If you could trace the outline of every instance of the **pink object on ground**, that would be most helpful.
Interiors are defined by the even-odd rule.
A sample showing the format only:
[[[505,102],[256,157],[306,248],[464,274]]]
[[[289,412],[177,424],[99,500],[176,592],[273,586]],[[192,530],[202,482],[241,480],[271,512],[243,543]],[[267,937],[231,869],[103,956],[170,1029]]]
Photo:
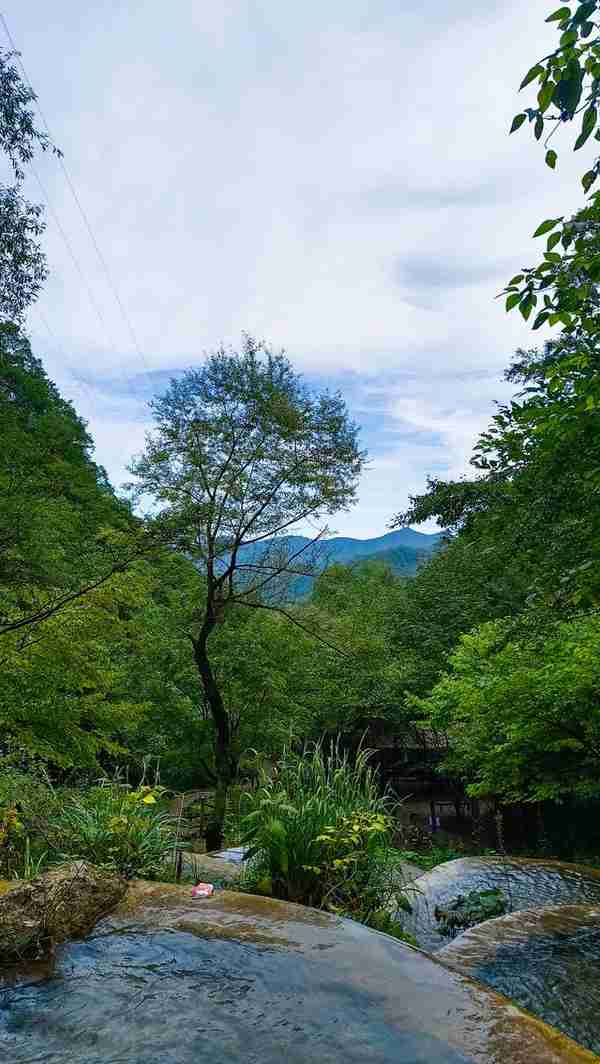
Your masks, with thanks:
[[[197,883],[192,889],[191,893],[193,897],[210,897],[214,892],[214,887],[212,884],[204,883]]]

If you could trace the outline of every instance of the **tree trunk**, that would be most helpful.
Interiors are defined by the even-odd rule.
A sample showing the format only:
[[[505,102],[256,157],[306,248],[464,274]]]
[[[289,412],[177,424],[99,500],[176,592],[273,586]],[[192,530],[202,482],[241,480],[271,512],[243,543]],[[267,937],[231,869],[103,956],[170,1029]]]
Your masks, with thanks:
[[[207,619],[203,626],[198,640],[194,643],[195,659],[201,679],[206,702],[209,707],[215,728],[215,769],[216,783],[214,807],[208,819],[206,834],[207,853],[221,849],[223,845],[223,831],[228,791],[235,778],[231,723],[209,660],[207,642],[215,623]]]

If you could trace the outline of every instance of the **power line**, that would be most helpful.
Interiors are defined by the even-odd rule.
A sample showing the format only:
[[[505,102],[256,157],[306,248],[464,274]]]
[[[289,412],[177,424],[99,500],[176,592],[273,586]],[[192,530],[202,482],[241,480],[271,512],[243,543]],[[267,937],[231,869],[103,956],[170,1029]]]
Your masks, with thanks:
[[[81,265],[74,251],[71,243],[63,227],[44,186],[33,164],[30,164],[31,170],[39,186],[51,216],[55,223],[76,270],[87,292],[91,304],[96,314],[103,329],[107,329],[106,323],[104,317],[96,300],[91,287],[85,275]]]
[[[58,161],[75,203],[89,235],[110,288],[113,294],[129,333],[133,347],[146,369],[150,368],[138,340],[130,318],[92,228],[65,163],[63,157],[59,154]],[[52,133],[23,63],[21,55],[17,49],[4,16],[1,12],[0,19],[12,50],[16,53],[16,57],[26,84],[34,95],[37,109],[50,139],[54,143]]]
[[[62,344],[59,340],[54,330],[50,325],[47,317],[39,305],[30,309],[39,317],[56,351],[61,357],[64,364],[67,365]],[[87,381],[84,377],[75,376],[74,378],[78,387],[81,387],[86,394],[92,414],[97,414],[97,405],[94,393]]]

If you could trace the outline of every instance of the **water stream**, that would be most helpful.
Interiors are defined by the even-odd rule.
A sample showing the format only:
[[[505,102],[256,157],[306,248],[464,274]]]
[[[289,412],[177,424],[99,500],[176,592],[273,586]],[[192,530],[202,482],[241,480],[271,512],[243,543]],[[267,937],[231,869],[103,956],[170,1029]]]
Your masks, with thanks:
[[[592,1059],[585,1051],[481,986],[483,981],[550,1022],[582,1045],[600,1053],[600,875],[573,867],[539,863],[464,860],[446,865],[419,880],[413,916],[414,932],[439,953],[436,959],[350,921],[281,902],[221,891],[209,900],[192,900],[189,888],[140,883],[113,917],[103,920],[89,939],[64,945],[50,962],[25,965],[0,973],[0,1062],[8,1064],[243,1064],[363,1064],[584,1064]],[[483,925],[449,943],[436,935],[434,908],[459,893],[495,884],[503,876],[514,908],[524,910]],[[533,898],[547,908],[531,911]]]
[[[442,864],[407,888],[413,911],[405,922],[420,946],[435,954],[442,962],[495,989],[600,1055],[600,874],[593,869],[554,862],[476,858]],[[440,935],[434,911],[464,893],[500,887],[508,904],[509,914],[483,923],[451,940]]]
[[[565,905],[542,910],[526,911],[489,921],[461,935],[437,955],[444,962],[499,991],[600,1055],[600,906]]]
[[[434,953],[446,946],[449,941],[439,933],[435,912],[436,907],[443,908],[458,896],[477,891],[500,888],[505,896],[509,913],[565,904],[600,903],[600,872],[586,867],[552,861],[495,858],[463,858],[440,865],[407,887],[406,892],[412,907],[412,915],[400,915],[407,930],[414,935],[420,947]]]
[[[148,1064],[151,1060],[159,1064],[220,1064],[316,1060],[332,1064],[370,1060],[383,1064],[404,1060],[424,1064],[434,1059],[442,1064],[463,1064],[465,1056],[417,1031],[400,1033],[374,1009],[378,999],[371,993],[334,983],[322,984],[303,957],[234,942],[201,939],[189,933],[162,931],[149,934],[111,934],[66,947],[51,979],[32,985],[4,989],[0,1011],[0,1058],[14,1064]]]

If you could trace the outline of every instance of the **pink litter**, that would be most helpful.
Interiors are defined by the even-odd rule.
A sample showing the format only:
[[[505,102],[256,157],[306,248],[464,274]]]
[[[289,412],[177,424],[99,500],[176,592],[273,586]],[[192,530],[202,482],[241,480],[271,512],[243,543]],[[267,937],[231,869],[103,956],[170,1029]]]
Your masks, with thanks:
[[[192,897],[210,897],[214,892],[214,888],[213,884],[205,883],[197,883],[191,890]]]

